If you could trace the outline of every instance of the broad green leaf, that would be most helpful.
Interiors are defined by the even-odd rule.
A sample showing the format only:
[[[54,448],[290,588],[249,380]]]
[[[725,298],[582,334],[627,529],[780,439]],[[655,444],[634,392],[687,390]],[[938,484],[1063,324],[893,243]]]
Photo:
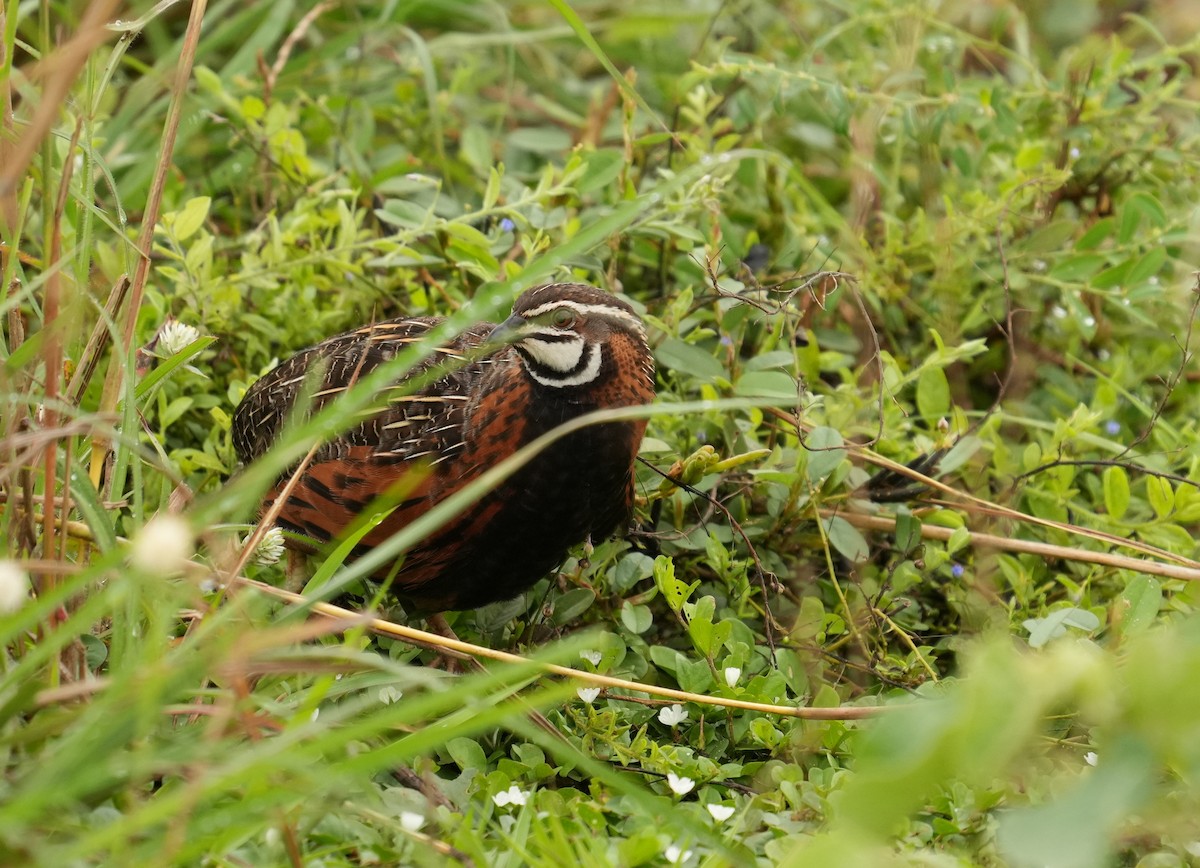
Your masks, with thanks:
[[[963,549],[970,543],[971,538],[971,534],[968,528],[964,526],[955,529],[946,543],[946,550],[948,554],[953,554]]]
[[[689,586],[676,578],[674,564],[670,558],[662,554],[655,558],[653,570],[655,581],[657,586],[671,608],[676,611],[680,610],[694,589],[700,585],[698,581]]]
[[[629,552],[618,561],[614,570],[610,572],[608,581],[610,589],[619,594],[627,593],[637,582],[653,576],[654,564],[654,559],[647,555],[639,552]]]
[[[765,747],[773,750],[783,738],[783,734],[765,717],[757,717],[750,722],[750,731],[753,737]]]
[[[1029,643],[1032,648],[1040,648],[1052,639],[1065,635],[1069,626],[1089,632],[1095,631],[1100,625],[1100,621],[1091,611],[1075,608],[1064,608],[1053,611],[1044,617],[1024,621],[1023,625],[1030,633]]]
[[[691,611],[688,615],[688,629],[695,646],[702,654],[710,655],[713,626],[712,618],[715,612],[715,598],[706,594],[689,607]]]
[[[614,149],[601,149],[587,154],[584,172],[575,184],[575,188],[581,193],[589,193],[610,186],[619,176],[624,164],[624,158],[620,150]]]
[[[936,469],[938,474],[948,474],[955,471],[978,452],[983,445],[983,441],[977,435],[967,435],[960,438],[956,442],[938,462]]]
[[[950,409],[950,391],[949,384],[943,369],[935,367],[926,367],[921,372],[917,380],[916,401],[918,409],[922,416],[928,420],[934,420],[946,416]]]
[[[1164,518],[1174,510],[1174,491],[1170,482],[1158,476],[1151,475],[1146,478],[1147,498],[1158,519]]]
[[[1103,270],[1091,279],[1090,284],[1097,289],[1107,289],[1124,284],[1127,280],[1127,276],[1133,264],[1133,259],[1125,259],[1117,264]]]
[[[1116,227],[1115,220],[1111,217],[1105,217],[1098,221],[1082,235],[1075,245],[1075,249],[1080,251],[1091,250],[1097,247],[1113,233]]]
[[[488,174],[488,180],[483,197],[482,206],[483,210],[489,210],[497,203],[500,193],[502,173],[502,166],[500,167],[490,167]]]
[[[1126,513],[1130,499],[1130,490],[1128,477],[1123,467],[1113,466],[1106,469],[1102,476],[1103,492],[1106,511],[1114,519],[1121,519]]]
[[[184,241],[201,228],[208,214],[211,203],[211,197],[203,196],[190,199],[181,210],[175,213],[171,229],[175,240]]]
[[[162,411],[160,415],[159,423],[162,429],[166,429],[191,408],[194,403],[194,398],[187,396],[179,396],[171,401]]]
[[[676,679],[682,689],[689,692],[704,693],[712,689],[714,683],[711,670],[706,661],[689,661],[685,659],[675,672]]]
[[[826,522],[826,531],[831,545],[844,557],[854,563],[860,563],[866,561],[870,553],[869,547],[865,539],[857,529],[843,518],[839,516],[833,516]]]
[[[739,378],[734,388],[735,394],[752,397],[757,396],[772,398],[777,398],[795,403],[798,399],[796,382],[793,377],[782,371],[774,370],[748,372]]]
[[[1162,204],[1157,198],[1144,191],[1137,191],[1131,195],[1125,204],[1126,210],[1136,210],[1140,212],[1156,227],[1162,228],[1167,225],[1168,219]]]
[[[1063,281],[1082,281],[1089,278],[1106,265],[1107,257],[1100,254],[1080,254],[1061,261],[1050,270],[1049,276],[1055,279]]]
[[[653,622],[652,613],[648,606],[640,605],[632,605],[626,600],[622,605],[619,615],[622,623],[630,632],[641,635],[651,628]]]
[[[94,672],[98,670],[108,658],[109,649],[107,644],[98,637],[86,633],[79,637],[85,651],[86,665],[89,671]]]
[[[593,590],[586,588],[573,588],[565,593],[554,602],[554,611],[551,620],[555,625],[564,625],[574,620],[584,613],[595,601],[596,595]]]
[[[901,513],[896,516],[895,532],[896,546],[901,553],[908,553],[921,543],[921,520],[910,513]]]
[[[560,154],[570,149],[571,143],[570,134],[564,129],[554,126],[543,126],[539,127],[523,127],[516,129],[509,133],[506,139],[508,145],[525,151],[540,154]]]
[[[1119,216],[1119,226],[1116,239],[1119,244],[1126,245],[1130,243],[1134,237],[1142,220],[1143,213],[1140,209],[1124,207]]]
[[[782,674],[793,696],[801,697],[809,692],[810,685],[807,664],[805,658],[791,649],[782,648],[777,650],[775,655],[777,671]]]
[[[479,174],[486,172],[490,173],[494,171],[493,166],[495,159],[493,152],[494,136],[482,126],[476,123],[467,123],[462,128],[459,138],[460,152],[464,161]]]
[[[795,617],[792,627],[793,635],[798,639],[815,640],[822,631],[826,614],[823,603],[817,596],[803,596],[801,602],[799,614]]]
[[[666,338],[655,350],[655,358],[663,366],[692,376],[703,381],[709,381],[719,379],[728,379],[728,373],[719,360],[701,348],[676,338]]]
[[[1078,223],[1074,220],[1059,220],[1041,227],[1030,234],[1023,246],[1028,253],[1056,253],[1064,249],[1068,241],[1078,229]]]
[[[813,429],[803,443],[807,453],[807,468],[810,481],[816,483],[823,479],[837,467],[846,456],[846,451],[843,447],[844,441],[839,431],[829,427],[821,426]]]
[[[1157,274],[1164,266],[1168,258],[1168,252],[1166,247],[1160,246],[1152,249],[1134,263],[1126,275],[1127,284],[1131,286],[1137,286]]]
[[[464,771],[471,770],[484,771],[487,767],[486,754],[476,741],[463,737],[450,739],[445,746],[447,752],[458,767]]]
[[[1014,165],[1021,169],[1028,170],[1035,168],[1042,164],[1045,158],[1045,150],[1046,146],[1044,142],[1024,142],[1021,146],[1014,158]]]
[[[1127,585],[1117,599],[1117,604],[1120,608],[1117,616],[1122,634],[1126,636],[1142,631],[1153,624],[1161,607],[1163,598],[1161,582],[1156,578],[1138,573]]]
[[[773,369],[780,369],[791,370],[796,361],[793,352],[782,350],[775,350],[757,355],[745,361],[742,369],[746,371],[763,371]]]

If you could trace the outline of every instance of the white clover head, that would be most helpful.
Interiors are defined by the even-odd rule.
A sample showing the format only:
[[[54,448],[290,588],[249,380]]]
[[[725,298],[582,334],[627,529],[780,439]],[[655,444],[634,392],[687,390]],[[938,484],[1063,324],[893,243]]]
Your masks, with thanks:
[[[502,807],[510,805],[523,806],[527,803],[528,794],[522,791],[514,784],[507,790],[496,793],[493,797],[493,801],[497,806]]]
[[[180,352],[200,337],[199,329],[171,318],[161,328],[158,333],[157,354],[164,358],[168,358]]]
[[[27,574],[16,561],[5,559],[0,561],[0,614],[15,612],[23,605],[28,598],[30,584]]]
[[[136,569],[151,574],[177,573],[194,552],[194,534],[188,522],[176,515],[162,513],[153,517],[132,540],[130,551],[130,561]]]

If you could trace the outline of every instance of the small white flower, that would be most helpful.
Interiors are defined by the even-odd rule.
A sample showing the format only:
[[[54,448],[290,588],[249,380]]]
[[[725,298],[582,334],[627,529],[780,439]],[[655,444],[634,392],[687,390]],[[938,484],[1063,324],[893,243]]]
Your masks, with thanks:
[[[310,721],[316,722],[319,717],[320,713],[320,707],[314,708],[310,716]]]
[[[584,660],[590,663],[594,666],[598,666],[602,659],[602,655],[600,651],[592,650],[583,650],[579,652],[579,656]]]
[[[161,357],[168,358],[180,352],[200,337],[200,332],[194,327],[183,323],[170,317],[158,332],[157,354]]]
[[[272,826],[263,833],[264,843],[269,847],[275,848],[280,844],[281,838],[280,832],[276,827]]]
[[[1072,158],[1078,158],[1080,155],[1080,149],[1076,147],[1071,147],[1069,153]]]
[[[735,808],[731,806],[727,806],[710,802],[706,807],[708,811],[716,821],[723,822],[727,820],[733,815]]]
[[[682,850],[679,846],[672,844],[667,847],[664,854],[668,862],[672,864],[681,864],[690,859],[692,855],[692,851],[688,850]]]
[[[663,707],[660,711],[658,717],[660,722],[667,726],[674,727],[689,717],[687,711],[679,704],[672,704],[674,705]]]
[[[582,687],[577,689],[577,694],[581,700],[588,704],[594,703],[600,692],[600,688],[596,687],[584,688]]]
[[[741,669],[737,667],[728,667],[724,669],[724,677],[727,684],[730,688],[735,687],[741,675]]]
[[[502,807],[509,805],[525,806],[528,794],[522,791],[514,784],[508,790],[499,792],[493,796],[493,801],[497,806]]]
[[[1094,751],[1090,751],[1084,754],[1084,759],[1087,764],[1094,767],[1098,765],[1098,756]]]
[[[672,791],[678,795],[684,795],[692,790],[696,783],[690,778],[678,776],[673,773],[668,773],[667,778],[668,785]]]
[[[402,811],[399,817],[401,827],[406,831],[411,832],[416,832],[424,825],[425,817],[418,813],[410,811]]]
[[[384,687],[379,690],[379,699],[382,704],[389,705],[397,701],[402,698],[403,692],[395,687],[390,685]]]
[[[0,614],[14,612],[20,608],[28,598],[29,582],[27,574],[14,560],[0,560]]]
[[[133,566],[140,571],[152,574],[174,573],[179,571],[183,562],[187,561],[194,552],[194,537],[191,527],[182,517],[169,514],[159,514],[152,518],[142,529],[132,541],[130,559]]]
[[[278,527],[272,527],[266,531],[254,552],[253,559],[256,564],[263,566],[269,566],[279,562],[285,551],[285,544],[282,529]],[[250,538],[251,534],[242,540],[243,547]]]

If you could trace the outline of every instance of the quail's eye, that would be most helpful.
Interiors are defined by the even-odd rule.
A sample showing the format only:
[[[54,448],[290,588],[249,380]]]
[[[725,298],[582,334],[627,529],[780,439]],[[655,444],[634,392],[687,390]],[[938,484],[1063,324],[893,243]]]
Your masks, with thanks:
[[[576,316],[575,312],[568,308],[559,308],[552,313],[551,317],[551,321],[554,326],[562,328],[568,328],[575,324]]]

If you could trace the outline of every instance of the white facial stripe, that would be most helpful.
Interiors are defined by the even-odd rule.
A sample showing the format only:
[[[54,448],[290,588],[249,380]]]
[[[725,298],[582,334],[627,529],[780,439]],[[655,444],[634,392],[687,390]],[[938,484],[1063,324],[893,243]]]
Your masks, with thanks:
[[[599,374],[602,360],[602,353],[597,345],[592,345],[587,348],[588,357],[582,370],[567,377],[559,378],[542,377],[534,365],[527,365],[526,370],[535,381],[545,386],[558,388],[583,385],[594,381]]]
[[[522,316],[527,319],[533,319],[540,315],[559,308],[568,308],[577,312],[582,316],[594,315],[619,320],[630,329],[639,334],[644,334],[644,326],[642,322],[636,315],[615,306],[582,304],[571,300],[560,300],[548,302],[530,310],[522,312]]]
[[[572,340],[538,341],[537,332],[520,341],[520,346],[541,366],[560,373],[570,372],[578,366],[585,347],[584,339],[580,336],[574,336]]]

